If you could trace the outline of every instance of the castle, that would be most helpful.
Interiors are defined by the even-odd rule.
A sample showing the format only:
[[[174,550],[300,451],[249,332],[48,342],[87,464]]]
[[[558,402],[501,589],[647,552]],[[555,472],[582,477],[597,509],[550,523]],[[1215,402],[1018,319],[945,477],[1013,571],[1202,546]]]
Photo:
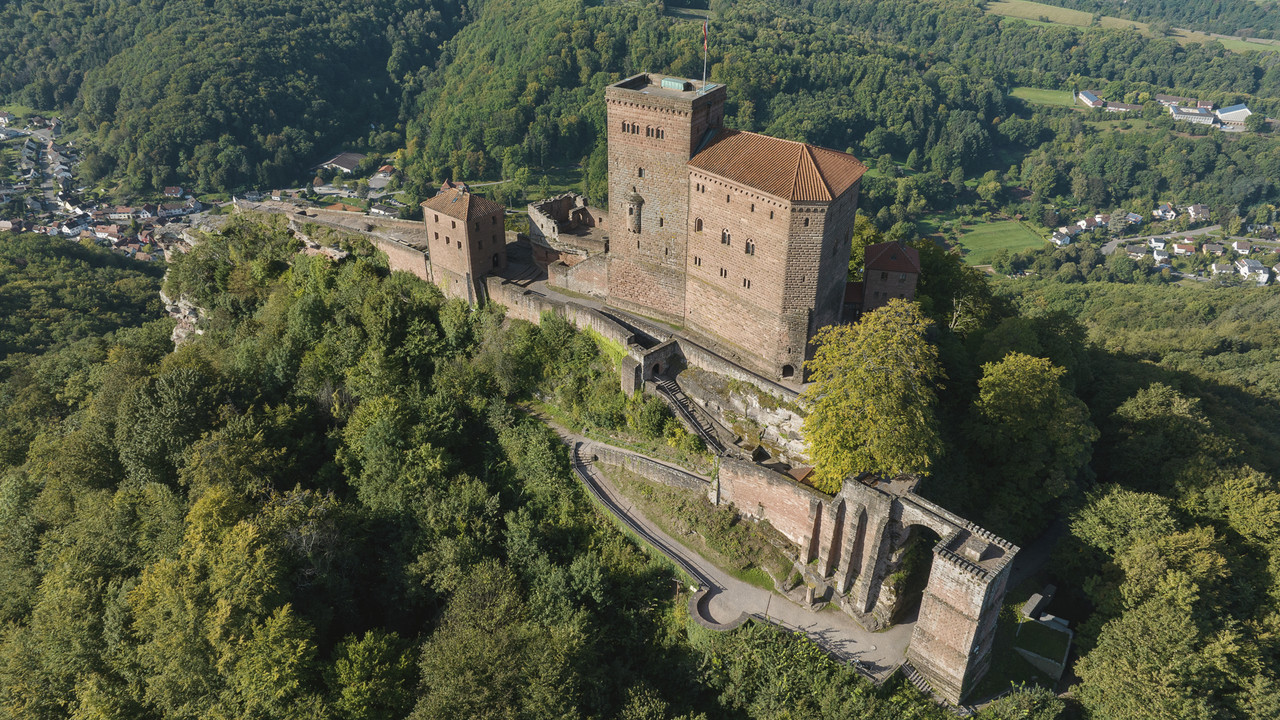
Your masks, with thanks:
[[[850,155],[807,144],[723,128],[726,86],[642,73],[607,87],[609,193],[611,201],[607,299],[610,305],[686,327],[727,343],[766,376],[785,379],[799,375],[813,334],[821,327],[841,320],[850,250],[849,245],[864,166]]]
[[[688,330],[714,341],[726,354],[770,380],[801,380],[811,340],[819,328],[843,321],[849,311],[867,310],[893,297],[913,297],[918,258],[910,282],[885,289],[882,302],[847,287],[850,244],[862,176],[867,169],[851,154],[723,126],[726,86],[642,73],[606,87],[609,214],[588,207],[576,196],[560,196],[529,205],[533,260],[547,270],[549,286],[599,298],[611,307]],[[488,202],[481,209],[454,212],[478,202],[466,189],[449,186],[423,204],[434,280],[450,295],[477,302],[481,277],[505,267],[505,256],[461,232],[485,232],[486,218],[500,217],[500,207]],[[903,277],[896,264],[892,280]],[[478,231],[473,214],[482,213]]]

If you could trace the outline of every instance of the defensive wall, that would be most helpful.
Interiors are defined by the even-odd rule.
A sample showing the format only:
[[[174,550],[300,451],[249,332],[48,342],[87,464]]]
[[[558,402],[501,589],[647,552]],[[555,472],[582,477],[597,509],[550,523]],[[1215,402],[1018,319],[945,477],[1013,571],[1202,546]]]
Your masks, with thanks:
[[[714,501],[731,503],[745,516],[769,522],[796,545],[810,572],[806,580],[829,588],[833,601],[871,630],[887,627],[902,601],[885,582],[900,567],[902,555],[916,525],[929,528],[941,538],[932,548],[933,560],[907,656],[940,696],[958,704],[987,672],[999,612],[1016,546],[915,494],[915,479],[903,477],[887,481],[846,479],[836,496],[828,496],[758,464],[723,457],[712,494]]]

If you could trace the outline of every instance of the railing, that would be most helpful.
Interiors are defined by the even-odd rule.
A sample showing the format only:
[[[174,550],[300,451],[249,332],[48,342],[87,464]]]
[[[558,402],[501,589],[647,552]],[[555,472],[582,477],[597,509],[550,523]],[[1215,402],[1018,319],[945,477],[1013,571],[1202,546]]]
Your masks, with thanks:
[[[689,401],[687,397],[675,382],[668,380],[663,380],[655,383],[659,392],[687,423],[717,455],[724,455],[726,451],[725,447],[716,434],[713,427],[703,421],[689,405]]]

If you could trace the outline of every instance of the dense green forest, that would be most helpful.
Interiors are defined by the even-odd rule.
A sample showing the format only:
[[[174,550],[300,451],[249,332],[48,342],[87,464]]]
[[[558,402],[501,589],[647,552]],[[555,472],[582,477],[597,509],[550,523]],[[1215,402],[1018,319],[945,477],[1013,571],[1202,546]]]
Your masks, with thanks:
[[[69,113],[96,151],[85,157],[84,173],[93,181],[115,170],[137,191],[181,183],[208,191],[250,186],[270,186],[295,176],[323,159],[318,156],[354,136],[391,148],[399,142],[394,123],[401,76],[433,63],[441,43],[469,20],[469,4],[452,0],[381,0],[371,3],[348,0],[246,2],[242,0],[146,2],[66,0],[21,0],[0,6],[0,95],[36,108]],[[371,125],[388,134],[384,139],[369,131]]]
[[[574,0],[383,1],[364,5],[273,0],[265,6],[234,3],[95,4],[15,2],[0,10],[0,97],[67,114],[90,149],[82,169],[88,180],[124,179],[123,191],[136,193],[178,182],[206,192],[304,181],[323,154],[345,145],[381,153],[406,148],[397,162],[411,195],[422,197],[442,178],[537,178],[537,173],[583,164],[585,192],[597,202],[604,201],[603,86],[634,72],[650,70],[697,76],[701,71],[700,26],[667,13],[661,3],[631,2],[597,4]],[[1230,53],[1217,44],[1187,46],[1131,31],[1044,26],[1002,20],[958,0],[899,1],[737,0],[713,4],[711,78],[730,86],[729,124],[844,149],[872,158],[886,154],[947,176],[989,169],[994,158],[1013,163],[1052,138],[1023,134],[1011,141],[999,128],[1011,116],[1030,123],[1032,112],[1006,99],[1013,86],[1100,89],[1110,98],[1141,102],[1159,91],[1191,94],[1223,104],[1247,100],[1258,112],[1280,113],[1280,69],[1257,53]],[[1044,150],[1065,163],[1071,152],[1053,146]]]
[[[560,320],[503,323],[501,307],[474,312],[409,274],[388,272],[385,258],[354,240],[355,257],[343,264],[294,252],[299,244],[279,226],[238,219],[174,263],[166,291],[206,302],[205,332],[173,351],[168,319],[145,322],[83,307],[97,331],[7,359],[0,478],[0,718],[563,718],[947,717],[905,682],[875,689],[802,637],[760,625],[715,635],[686,621],[686,590],[673,595],[673,567],[646,553],[596,509],[571,474],[564,445],[519,406],[535,393],[588,423],[661,435],[666,419],[650,402],[629,406],[618,388],[612,364],[591,339]],[[1019,694],[1004,703],[1010,714],[1026,704],[1057,707],[1049,697]],[[51,238],[27,237],[30,254]],[[6,287],[27,279],[6,274]]]
[[[503,320],[501,307],[472,310],[408,274],[388,273],[385,258],[357,240],[347,263],[303,254],[282,224],[239,217],[172,265],[166,291],[205,306],[204,332],[173,351],[166,319],[130,327],[126,317],[88,309],[93,326],[6,358],[3,470],[0,475],[0,712],[13,717],[628,717],[944,717],[906,684],[873,689],[804,640],[763,626],[712,635],[688,623],[670,566],[639,548],[596,510],[572,477],[563,445],[523,409],[534,396],[588,427],[669,439],[671,417],[659,403],[623,398],[611,362],[594,340],[553,316],[538,325]],[[1279,701],[1275,609],[1280,599],[1279,385],[1275,358],[1280,296],[1270,290],[1005,280],[994,285],[931,242],[922,242],[921,320],[938,365],[929,496],[1024,545],[1058,517],[1068,531],[1046,573],[1062,587],[1061,613],[1079,623],[1076,709],[1091,717],[1269,717]],[[1020,692],[984,714],[989,718],[1059,717],[1063,702]],[[67,250],[61,241],[29,236],[29,256],[46,243]],[[858,241],[880,239],[864,218]]]

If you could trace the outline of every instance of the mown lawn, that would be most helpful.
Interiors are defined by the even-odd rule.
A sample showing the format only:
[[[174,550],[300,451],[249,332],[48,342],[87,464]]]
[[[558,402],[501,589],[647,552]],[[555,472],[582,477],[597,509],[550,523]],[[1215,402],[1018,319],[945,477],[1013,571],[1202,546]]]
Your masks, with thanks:
[[[1012,253],[1042,246],[1045,240],[1015,220],[1004,220],[964,227],[960,242],[965,262],[974,265],[990,264],[998,250],[1007,249]]]
[[[1055,90],[1027,87],[1016,87],[1011,90],[1010,95],[1032,104],[1072,107],[1077,104],[1071,91],[1067,90]]]

